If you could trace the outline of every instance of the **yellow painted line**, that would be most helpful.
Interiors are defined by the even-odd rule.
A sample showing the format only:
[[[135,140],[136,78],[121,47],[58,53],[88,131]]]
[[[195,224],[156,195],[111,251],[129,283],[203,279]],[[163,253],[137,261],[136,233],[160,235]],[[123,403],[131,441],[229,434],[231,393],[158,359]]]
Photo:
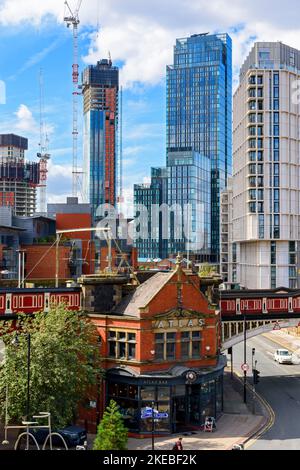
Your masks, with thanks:
[[[256,392],[255,391],[255,395],[267,410],[269,414],[269,418],[266,424],[260,429],[255,433],[253,435],[244,445],[245,450],[246,449],[253,445],[257,440],[271,428],[274,424],[275,420],[275,416],[276,416],[274,411],[270,404],[260,395]],[[238,377],[242,382],[243,375],[238,371],[234,370],[234,372]],[[248,390],[252,391],[252,387],[247,383],[247,386]]]
[[[275,413],[272,407],[271,406],[263,397],[256,393],[256,395],[260,402],[267,408],[269,415],[269,419],[265,426],[252,436],[250,440],[246,442],[245,446],[243,447],[246,449],[250,447],[264,434],[274,425],[275,419]]]

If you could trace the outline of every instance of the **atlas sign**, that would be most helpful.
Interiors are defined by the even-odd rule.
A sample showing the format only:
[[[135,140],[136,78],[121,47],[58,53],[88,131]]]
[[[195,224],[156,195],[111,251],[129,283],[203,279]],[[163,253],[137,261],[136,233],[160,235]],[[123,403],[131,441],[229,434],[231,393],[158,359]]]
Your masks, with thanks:
[[[174,319],[162,320],[155,322],[154,327],[155,328],[159,329],[176,328],[187,328],[200,327],[204,327],[205,323],[204,319],[195,318],[197,319],[186,319],[182,318],[178,319],[176,318]]]

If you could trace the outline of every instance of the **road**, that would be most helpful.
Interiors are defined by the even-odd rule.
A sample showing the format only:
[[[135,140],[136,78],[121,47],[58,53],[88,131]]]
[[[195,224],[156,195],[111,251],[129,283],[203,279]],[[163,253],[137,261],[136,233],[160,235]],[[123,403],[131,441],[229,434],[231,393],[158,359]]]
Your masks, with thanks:
[[[261,436],[248,450],[300,450],[300,364],[296,365],[287,365],[279,364],[273,360],[274,350],[281,347],[279,345],[260,335],[247,341],[247,363],[251,366],[248,375],[251,375],[252,348],[255,348],[255,358],[257,361],[257,368],[260,372],[260,380],[256,387],[258,393],[266,399],[273,409],[275,413],[275,422],[271,429]],[[244,361],[244,355],[243,342],[233,347],[234,368],[242,373],[241,369],[241,365]]]

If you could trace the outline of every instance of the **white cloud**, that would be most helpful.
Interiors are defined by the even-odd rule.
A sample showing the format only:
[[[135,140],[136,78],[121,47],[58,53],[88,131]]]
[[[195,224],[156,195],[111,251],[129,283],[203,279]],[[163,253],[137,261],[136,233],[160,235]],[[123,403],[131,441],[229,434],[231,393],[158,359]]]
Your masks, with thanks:
[[[47,196],[47,200],[52,203],[57,202],[66,202],[66,197],[72,195],[72,167],[70,164],[62,165],[55,164],[51,159],[48,166]]]
[[[295,0],[273,0],[272,4],[267,0],[253,0],[247,3],[242,0],[231,0],[230,5],[227,0],[196,0],[118,0],[84,0],[80,12],[81,27],[90,26],[97,27],[98,21],[100,25],[100,33],[90,35],[90,47],[85,62],[94,63],[102,57],[107,57],[110,50],[113,61],[119,60],[122,64],[121,76],[124,86],[131,87],[139,82],[148,85],[158,84],[165,76],[165,65],[172,62],[172,52],[175,39],[195,33],[220,31],[230,33],[234,41],[233,58],[235,75],[254,39],[274,41],[280,40],[300,49],[299,20],[299,2]],[[63,24],[64,8],[62,0],[32,0],[28,2],[24,0],[1,0],[0,5],[0,25],[16,25],[23,22],[29,22],[35,25],[43,25],[50,14],[59,24]],[[73,10],[78,0],[69,0],[70,5]]]
[[[25,105],[21,104],[18,109],[14,114],[15,114],[17,118],[16,127],[19,131],[23,131],[27,132],[36,133],[38,130],[38,125],[34,118],[32,113],[29,108]]]

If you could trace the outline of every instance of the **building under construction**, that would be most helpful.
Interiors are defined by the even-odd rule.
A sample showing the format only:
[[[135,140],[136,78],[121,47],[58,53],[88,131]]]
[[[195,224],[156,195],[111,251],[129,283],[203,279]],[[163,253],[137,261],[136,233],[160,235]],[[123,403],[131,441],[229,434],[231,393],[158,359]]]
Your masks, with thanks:
[[[83,183],[84,199],[91,204],[93,217],[96,221],[96,212],[98,206],[106,203],[114,206],[116,202],[117,156],[118,103],[119,79],[119,71],[117,67],[112,66],[111,60],[104,60],[98,62],[96,66],[89,66],[84,70],[82,78],[82,87],[84,103],[84,181]]]
[[[28,139],[12,134],[0,134],[0,206],[7,206],[12,207],[13,214],[17,216],[32,216],[36,211],[37,187],[40,182],[40,163],[25,162],[25,151],[28,150]]]

